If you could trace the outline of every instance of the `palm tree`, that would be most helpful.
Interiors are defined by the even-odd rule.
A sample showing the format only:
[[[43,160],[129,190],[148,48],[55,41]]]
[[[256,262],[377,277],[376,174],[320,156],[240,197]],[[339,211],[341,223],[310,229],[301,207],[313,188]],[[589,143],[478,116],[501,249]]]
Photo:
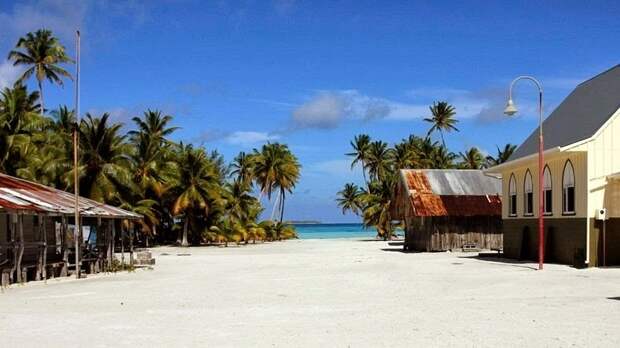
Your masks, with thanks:
[[[456,154],[450,151],[444,146],[438,146],[433,149],[432,156],[432,164],[431,168],[436,169],[449,169],[454,167],[454,161],[458,156]]]
[[[176,189],[177,195],[173,205],[172,211],[174,215],[179,215],[183,214],[183,227],[181,245],[188,246],[188,233],[190,218],[197,213],[207,215],[209,211],[212,201],[220,197],[220,189],[216,169],[202,148],[194,149],[192,145],[184,145],[181,143],[177,160]]]
[[[415,148],[411,147],[408,142],[402,142],[395,145],[392,151],[393,159],[393,165],[395,170],[404,169],[414,168],[416,165],[416,155]]]
[[[361,164],[364,181],[367,186],[368,182],[366,175],[366,163],[368,159],[369,153],[369,148],[371,141],[370,135],[365,134],[361,134],[356,136],[355,136],[353,141],[351,141],[351,145],[354,151],[345,155],[350,156],[354,157],[351,165],[352,170],[359,162]]]
[[[388,144],[382,141],[375,141],[369,144],[367,163],[366,163],[372,181],[380,180],[379,181],[384,179],[391,173],[393,160],[393,152],[388,148]]]
[[[486,159],[487,163],[486,165],[489,167],[495,166],[503,163],[508,161],[508,160],[514,151],[516,150],[517,146],[512,144],[506,144],[502,150],[498,146],[497,149],[497,156],[495,157],[489,155]]]
[[[140,232],[146,236],[146,245],[148,248],[148,240],[155,235],[155,230],[154,226],[157,226],[159,222],[156,209],[157,202],[149,199],[141,199],[134,202],[128,201],[124,201],[120,204],[120,208],[142,215],[143,218],[137,221]]]
[[[291,193],[296,184],[299,179],[301,166],[296,158],[291,152],[287,146],[279,143],[270,143],[263,145],[261,151],[254,149],[255,162],[254,173],[255,179],[260,189],[262,194],[264,194],[270,199],[274,190],[279,190],[279,200],[280,222],[283,222],[284,210],[284,205],[286,193]]]
[[[144,112],[142,118],[138,117],[133,117],[132,119],[137,126],[137,130],[133,130],[128,133],[131,137],[139,136],[141,134],[147,136],[154,145],[160,146],[164,143],[170,142],[165,138],[169,136],[174,132],[180,128],[178,127],[170,127],[169,125],[172,121],[172,116],[168,115],[163,115],[161,111],[148,109],[148,110]]]
[[[82,195],[101,202],[113,203],[119,200],[119,193],[132,186],[130,167],[129,146],[125,141],[126,137],[120,134],[122,125],[118,123],[109,124],[109,114],[105,113],[100,117],[94,117],[88,112],[80,125],[80,140],[81,168],[78,168],[81,173],[80,186]]]
[[[235,176],[235,180],[250,186],[254,178],[254,155],[249,155],[242,151],[236,156],[230,166],[231,171],[231,175]]]
[[[250,194],[250,190],[248,185],[236,180],[231,183],[226,183],[224,187],[224,192],[226,203],[226,209],[230,218],[243,224],[251,223],[253,210],[259,202],[255,197]]]
[[[42,29],[34,33],[30,32],[18,40],[14,50],[9,52],[8,59],[13,61],[14,66],[24,65],[28,67],[19,78],[18,82],[24,82],[34,74],[37,81],[41,106],[40,110],[42,114],[44,113],[43,82],[46,78],[50,83],[56,83],[62,87],[64,84],[62,78],[65,77],[71,79],[70,73],[63,69],[59,64],[73,62],[65,52],[65,48],[53,34],[50,30]]]
[[[473,147],[468,150],[459,154],[461,160],[460,167],[466,169],[479,169],[483,166],[484,162],[484,158],[482,154],[476,147]]]
[[[429,137],[434,131],[439,131],[441,137],[442,143],[444,147],[446,146],[443,133],[453,131],[459,131],[455,125],[459,121],[454,118],[456,114],[455,108],[451,105],[446,102],[434,102],[432,106],[429,107],[432,116],[430,118],[426,118],[423,120],[432,124],[432,125],[427,134]]]
[[[20,153],[20,149],[29,144],[31,135],[44,127],[45,119],[39,116],[40,106],[37,102],[39,96],[38,92],[28,93],[26,87],[18,83],[12,88],[5,88],[0,94],[0,170],[10,175],[15,175],[21,159]]]
[[[378,235],[383,237],[384,240],[388,240],[392,236],[394,229],[391,213],[392,209],[392,200],[394,195],[395,185],[394,176],[384,180],[371,182],[368,191],[364,191],[360,196],[360,200],[365,207],[363,211],[363,219],[365,227],[373,226],[377,229]]]
[[[276,221],[273,225],[271,230],[275,240],[278,240],[297,238],[297,235],[293,226],[293,225],[280,221]]]
[[[348,210],[357,215],[362,211],[362,208],[360,200],[360,196],[362,192],[358,186],[352,183],[347,183],[342,190],[338,192],[338,196],[337,201],[338,205],[342,208],[342,213],[345,214]]]

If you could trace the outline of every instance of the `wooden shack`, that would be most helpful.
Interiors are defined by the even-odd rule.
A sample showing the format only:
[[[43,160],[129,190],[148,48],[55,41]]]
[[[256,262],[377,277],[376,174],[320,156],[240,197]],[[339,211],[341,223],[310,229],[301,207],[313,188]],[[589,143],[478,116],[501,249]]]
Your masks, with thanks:
[[[133,257],[133,229],[125,227],[133,225],[130,221],[141,219],[140,215],[82,197],[78,200],[82,227],[82,236],[76,244],[74,239],[74,222],[75,204],[74,195],[63,191],[0,173],[0,279],[3,287],[12,282],[24,282],[30,279],[41,280],[52,277],[69,275],[69,271],[82,270],[90,273],[111,269],[116,246],[120,243],[124,252],[126,242],[130,261]],[[76,245],[80,256],[80,264],[76,266],[75,261]]]
[[[401,179],[397,189],[395,215],[405,222],[405,250],[420,251],[443,251],[466,248],[485,249],[498,249],[502,247],[501,190],[501,180],[494,177],[486,176],[481,170],[443,170],[423,169],[421,170],[401,170]]]

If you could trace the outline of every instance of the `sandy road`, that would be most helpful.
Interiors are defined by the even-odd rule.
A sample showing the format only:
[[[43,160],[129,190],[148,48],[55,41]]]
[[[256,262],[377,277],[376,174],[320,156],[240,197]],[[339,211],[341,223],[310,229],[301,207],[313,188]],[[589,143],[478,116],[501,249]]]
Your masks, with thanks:
[[[594,269],[580,270],[549,264],[543,272],[532,271],[534,264],[503,263],[477,259],[470,254],[446,253],[403,253],[383,242],[365,242],[350,240],[301,240],[243,247],[182,249],[167,247],[153,249],[158,265],[152,270],[95,276],[79,281],[63,279],[11,287],[0,294],[0,341],[4,347],[92,347],[125,346],[141,347],[200,346],[330,347],[435,346],[620,346],[620,269]]]

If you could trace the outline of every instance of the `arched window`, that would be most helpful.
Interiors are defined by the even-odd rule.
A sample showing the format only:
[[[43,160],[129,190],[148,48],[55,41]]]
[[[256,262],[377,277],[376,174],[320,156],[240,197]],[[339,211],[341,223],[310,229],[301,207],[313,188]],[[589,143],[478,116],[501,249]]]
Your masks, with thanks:
[[[516,216],[517,214],[517,199],[516,180],[514,174],[511,174],[511,176],[509,182],[509,215],[512,216]]]
[[[532,178],[531,174],[529,170],[527,170],[525,175],[524,184],[524,215],[533,215],[533,187]]]
[[[544,170],[544,184],[543,189],[544,193],[543,197],[544,201],[544,214],[551,215],[553,210],[553,203],[552,198],[553,200],[552,187],[552,179],[550,170],[547,165]]]
[[[575,182],[574,169],[572,164],[569,159],[565,165],[563,175],[563,181],[562,185],[563,189],[563,213],[568,214],[575,214]]]

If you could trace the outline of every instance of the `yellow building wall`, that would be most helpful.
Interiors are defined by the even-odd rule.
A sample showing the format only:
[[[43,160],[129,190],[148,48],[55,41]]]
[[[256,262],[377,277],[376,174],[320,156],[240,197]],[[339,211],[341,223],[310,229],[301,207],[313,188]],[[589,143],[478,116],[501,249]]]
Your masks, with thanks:
[[[552,155],[545,159],[545,165],[548,165],[551,173],[552,181],[553,198],[552,207],[553,211],[551,215],[545,215],[545,218],[581,218],[586,217],[587,211],[587,185],[588,183],[587,156],[586,152],[560,152],[562,153]],[[538,158],[537,158],[514,167],[508,168],[502,171],[502,186],[503,196],[502,213],[503,219],[517,219],[538,217],[538,204],[539,200],[538,195]],[[562,208],[562,182],[564,167],[569,159],[574,167],[575,177],[575,215],[563,215]],[[532,176],[534,203],[533,209],[534,215],[524,215],[525,204],[524,187],[525,176],[528,168]],[[509,216],[509,181],[512,174],[514,174],[516,179],[517,199],[517,216],[513,217]]]
[[[596,211],[600,208],[607,208],[610,217],[620,217],[620,183],[617,181],[609,181],[608,176],[615,174],[620,173],[620,109],[597,134],[593,140],[581,146],[582,149],[586,149],[588,153],[589,187],[589,196],[590,208],[588,212],[588,217],[595,217]]]

